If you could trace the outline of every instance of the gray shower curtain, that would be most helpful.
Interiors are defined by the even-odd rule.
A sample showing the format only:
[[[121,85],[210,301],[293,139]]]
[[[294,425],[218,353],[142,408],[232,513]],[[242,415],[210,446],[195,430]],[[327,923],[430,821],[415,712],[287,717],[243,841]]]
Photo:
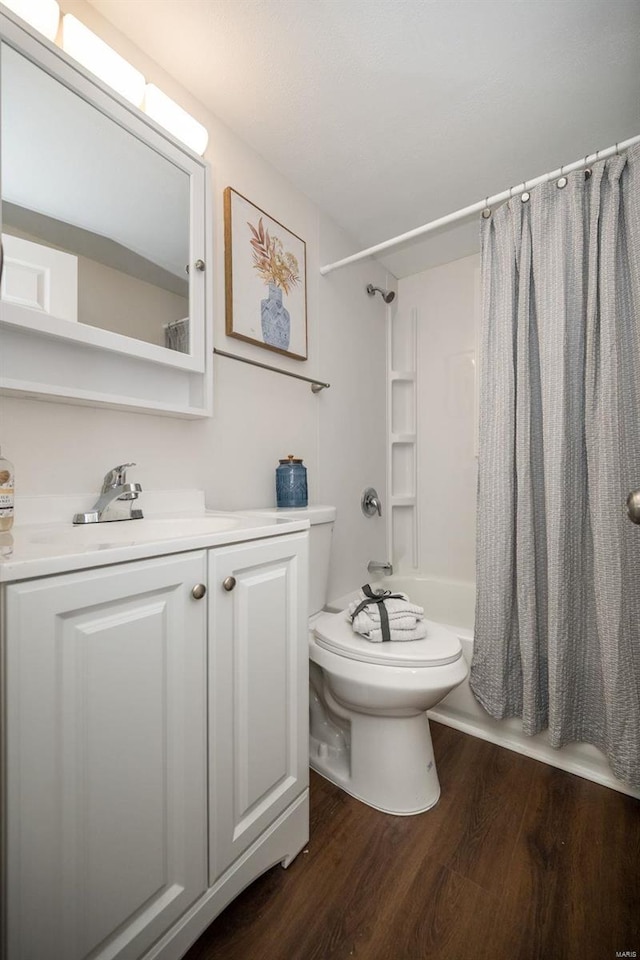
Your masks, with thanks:
[[[590,742],[605,752],[615,776],[640,789],[640,528],[627,520],[625,503],[628,491],[640,486],[640,147],[594,166],[590,177],[583,172],[571,174],[564,189],[551,182],[533,190],[527,203],[516,196],[482,223],[483,318],[480,339],[480,419],[477,544],[477,606],[471,687],[480,702],[494,718],[522,717],[524,733],[533,735],[548,727],[550,743],[557,748],[570,741]]]

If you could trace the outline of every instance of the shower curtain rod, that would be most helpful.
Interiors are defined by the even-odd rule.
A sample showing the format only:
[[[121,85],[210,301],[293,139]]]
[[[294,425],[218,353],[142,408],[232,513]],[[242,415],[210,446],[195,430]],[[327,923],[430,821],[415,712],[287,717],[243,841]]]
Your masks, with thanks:
[[[454,212],[400,235],[372,246],[357,253],[319,268],[321,275],[326,275],[335,270],[374,255],[404,242],[427,234],[440,227],[446,226],[469,217],[487,208],[523,193],[542,183],[561,177],[571,172],[586,168],[596,162],[607,158],[640,143],[639,135],[587,156],[585,158],[563,166],[559,169],[542,175]]]

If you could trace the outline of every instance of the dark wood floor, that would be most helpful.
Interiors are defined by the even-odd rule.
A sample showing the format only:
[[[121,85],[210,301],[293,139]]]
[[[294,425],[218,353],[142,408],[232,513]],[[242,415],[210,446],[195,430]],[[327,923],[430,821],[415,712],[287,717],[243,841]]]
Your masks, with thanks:
[[[392,817],[368,808],[312,773],[311,840],[286,872],[278,865],[256,881],[223,912],[186,955],[188,960],[467,960],[612,960],[622,953],[640,958],[640,801],[435,723],[432,730],[443,796],[434,810],[413,818]]]

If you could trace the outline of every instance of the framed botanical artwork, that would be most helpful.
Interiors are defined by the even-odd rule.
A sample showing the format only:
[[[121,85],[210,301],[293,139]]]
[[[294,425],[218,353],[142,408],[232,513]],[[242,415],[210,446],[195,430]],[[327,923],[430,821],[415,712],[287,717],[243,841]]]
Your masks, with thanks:
[[[228,186],[224,192],[225,242],[226,330],[228,335],[299,360],[307,360],[306,271],[306,245],[304,241],[232,188]]]

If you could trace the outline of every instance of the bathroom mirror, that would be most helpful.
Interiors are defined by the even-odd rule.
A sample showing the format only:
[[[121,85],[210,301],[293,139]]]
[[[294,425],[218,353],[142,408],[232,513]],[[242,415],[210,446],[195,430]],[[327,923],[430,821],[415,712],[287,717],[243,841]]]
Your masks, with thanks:
[[[211,295],[206,275],[208,228],[205,211],[209,196],[207,164],[60,51],[9,16],[0,13],[1,205],[4,268],[0,293],[3,334],[19,380],[23,380],[19,341],[28,332],[39,339],[56,340],[55,357],[75,356],[106,370],[103,356],[97,362],[97,351],[137,358],[150,370],[145,389],[151,406],[176,405],[153,364],[205,374],[208,368],[205,352],[205,330]],[[178,406],[193,407],[194,383],[176,391],[189,394]],[[198,407],[204,393],[196,389]]]
[[[35,270],[51,249],[65,256],[51,258],[50,283],[59,285],[52,308],[56,317],[90,325],[159,346],[172,348],[165,335],[189,326],[189,245],[190,175],[16,51],[4,45],[0,68],[2,135],[0,151],[2,170],[2,230],[7,265],[2,287],[3,300],[18,302],[28,299],[28,265],[32,260]],[[175,338],[176,349],[189,353],[188,337]]]

